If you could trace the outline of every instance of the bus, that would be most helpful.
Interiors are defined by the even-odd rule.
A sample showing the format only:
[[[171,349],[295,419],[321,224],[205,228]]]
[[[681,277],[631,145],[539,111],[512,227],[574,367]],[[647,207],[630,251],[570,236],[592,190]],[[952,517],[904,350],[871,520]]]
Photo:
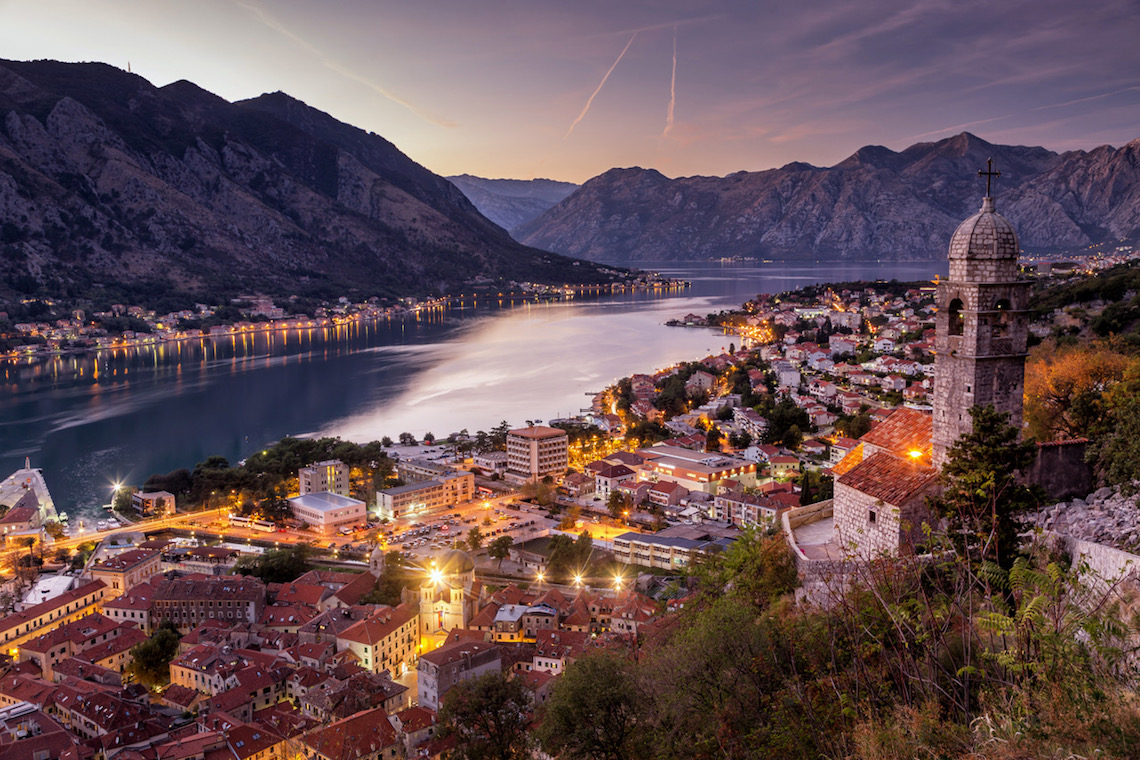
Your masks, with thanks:
[[[271,533],[277,530],[276,525],[269,521],[261,520],[257,520],[247,517],[232,514],[228,517],[230,526],[239,527],[243,527],[260,532]]]

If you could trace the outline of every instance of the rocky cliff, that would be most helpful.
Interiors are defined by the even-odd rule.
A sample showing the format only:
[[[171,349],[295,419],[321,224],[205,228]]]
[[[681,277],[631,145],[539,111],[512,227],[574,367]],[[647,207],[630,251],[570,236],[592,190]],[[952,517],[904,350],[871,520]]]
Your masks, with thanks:
[[[535,218],[565,198],[578,188],[576,184],[546,179],[520,180],[512,179],[487,179],[465,174],[447,177],[450,181],[458,187],[483,215],[505,229],[512,230]]]
[[[454,290],[480,276],[556,283],[607,279],[597,268],[522,246],[480,214],[454,185],[421,167],[381,137],[352,127],[279,92],[232,104],[183,80],[158,89],[139,77],[102,64],[0,61],[0,296],[34,292],[76,296],[102,287],[167,290],[397,296]]]
[[[916,259],[945,257],[948,240],[958,222],[978,209],[984,191],[977,172],[991,156],[1002,174],[995,187],[998,210],[1017,227],[1023,248],[1036,251],[1059,250],[1135,236],[1140,232],[1140,139],[1123,146],[1058,154],[1043,148],[993,145],[966,132],[939,142],[917,144],[900,152],[869,145],[830,169],[795,163],[774,170],[717,177],[668,178],[653,169],[613,169],[593,179],[544,214],[515,230],[515,237],[529,245],[593,260],[679,260],[739,256],[776,259]]]

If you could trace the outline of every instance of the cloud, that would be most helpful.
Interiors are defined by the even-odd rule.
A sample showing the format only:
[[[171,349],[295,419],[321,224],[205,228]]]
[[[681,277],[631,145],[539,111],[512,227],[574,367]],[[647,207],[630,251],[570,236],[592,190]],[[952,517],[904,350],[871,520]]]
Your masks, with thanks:
[[[616,67],[620,62],[636,38],[638,32],[634,31],[630,39],[609,69],[606,73],[597,87],[588,99],[582,111],[572,123],[563,137],[563,142],[567,139],[577,125],[586,115],[593,101],[600,91]]]
[[[349,80],[365,86],[385,98],[403,107],[421,119],[434,125],[449,128],[458,126],[457,122],[437,116],[404,99],[325,55],[322,51],[286,27],[260,7],[251,2],[237,2],[238,6],[252,14],[265,26],[282,35],[315,57],[323,66]]]

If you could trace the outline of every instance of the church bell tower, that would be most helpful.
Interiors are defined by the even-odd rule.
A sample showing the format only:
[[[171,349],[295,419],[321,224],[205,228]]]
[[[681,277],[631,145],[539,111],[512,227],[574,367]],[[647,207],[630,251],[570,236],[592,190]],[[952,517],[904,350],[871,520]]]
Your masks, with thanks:
[[[937,309],[933,444],[934,466],[940,467],[957,438],[973,429],[968,409],[974,405],[991,405],[1009,415],[1009,423],[1020,429],[1022,421],[1025,358],[1027,354],[1027,321],[1028,283],[1019,278],[1017,236],[1011,223],[995,211],[990,181],[1001,173],[993,171],[992,158],[978,175],[986,177],[986,193],[979,212],[962,222],[954,233],[949,246],[949,278],[938,283],[936,299]]]

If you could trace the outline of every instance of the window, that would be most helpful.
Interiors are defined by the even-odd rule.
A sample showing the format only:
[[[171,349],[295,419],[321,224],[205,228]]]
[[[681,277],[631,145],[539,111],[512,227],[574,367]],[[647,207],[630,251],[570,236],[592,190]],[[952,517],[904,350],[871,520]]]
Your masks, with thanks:
[[[952,336],[959,336],[963,334],[964,328],[964,318],[962,313],[963,305],[961,299],[955,298],[950,302],[948,310],[949,313],[948,334]]]
[[[996,302],[994,307],[998,312],[992,330],[992,336],[996,338],[1006,337],[1008,335],[1011,321],[1011,302],[1007,299],[1001,299]]]

